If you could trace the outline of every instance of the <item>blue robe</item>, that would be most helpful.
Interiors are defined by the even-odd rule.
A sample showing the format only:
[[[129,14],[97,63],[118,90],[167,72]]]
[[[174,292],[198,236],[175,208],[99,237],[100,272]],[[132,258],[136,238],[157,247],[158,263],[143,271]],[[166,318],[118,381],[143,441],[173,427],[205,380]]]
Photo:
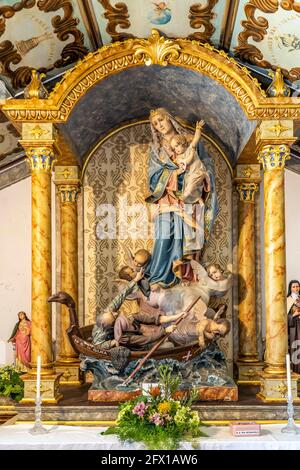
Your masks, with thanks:
[[[145,273],[151,284],[158,283],[164,287],[169,287],[177,283],[179,279],[173,271],[175,260],[182,260],[186,255],[199,252],[207,241],[217,212],[217,202],[213,167],[213,163],[206,151],[202,142],[200,142],[197,149],[202,160],[210,177],[211,183],[211,191],[207,203],[205,204],[204,221],[204,227],[198,227],[192,224],[192,212],[194,211],[196,204],[190,205],[185,205],[184,209],[181,213],[173,210],[158,213],[155,219],[155,239],[154,246],[150,262]],[[152,148],[150,152],[149,167],[149,187],[151,194],[146,200],[146,202],[153,203],[157,202],[165,193],[168,182],[174,171],[178,170],[178,166],[168,157],[167,153],[163,149],[161,154],[162,162],[156,151]],[[184,186],[184,173],[178,176],[178,192],[182,191]],[[204,229],[204,234],[201,235]]]

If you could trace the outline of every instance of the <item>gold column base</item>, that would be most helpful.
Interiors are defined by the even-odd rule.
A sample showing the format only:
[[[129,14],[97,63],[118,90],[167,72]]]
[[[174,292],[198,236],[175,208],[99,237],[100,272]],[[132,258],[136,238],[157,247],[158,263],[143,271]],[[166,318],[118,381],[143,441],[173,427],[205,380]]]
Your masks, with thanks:
[[[240,384],[255,385],[259,385],[261,382],[261,377],[260,375],[263,370],[264,365],[265,366],[264,362],[260,361],[247,361],[237,360],[238,372],[238,379],[237,383]]]
[[[271,376],[267,373],[263,372],[259,375],[261,375],[260,392],[255,396],[259,399],[265,403],[274,402],[281,402],[286,403],[287,399],[286,397],[287,391],[287,382],[286,375],[278,376]],[[293,401],[300,404],[300,399],[297,395],[297,382],[300,377],[298,374],[292,373],[291,375],[292,393]]]
[[[59,390],[59,380],[62,373],[54,373],[50,375],[41,375],[41,396],[42,404],[55,404],[59,402],[63,397]],[[24,383],[24,398],[19,402],[22,404],[34,404],[36,396],[36,375],[26,374],[21,376]]]
[[[60,385],[82,385],[84,382],[84,373],[80,369],[80,363],[79,361],[68,363],[57,361],[55,364],[55,371],[60,374]]]

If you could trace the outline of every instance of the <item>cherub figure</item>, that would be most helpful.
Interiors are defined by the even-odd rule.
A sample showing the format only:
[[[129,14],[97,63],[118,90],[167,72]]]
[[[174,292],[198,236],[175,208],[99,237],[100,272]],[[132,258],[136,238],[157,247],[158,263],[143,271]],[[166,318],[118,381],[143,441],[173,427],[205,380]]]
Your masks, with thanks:
[[[148,250],[144,249],[140,249],[133,255],[130,250],[124,245],[125,257],[127,262],[127,266],[122,267],[122,268],[119,272],[119,277],[120,279],[129,281],[133,279],[137,273],[143,268],[143,272],[151,259],[151,254]],[[150,293],[150,285],[148,279],[142,278],[138,284],[138,286],[146,297],[149,297]]]
[[[173,137],[171,141],[171,146],[176,155],[176,161],[179,167],[184,174],[184,187],[183,192],[180,197],[185,203],[191,203],[191,204],[202,201],[203,189],[206,193],[210,191],[210,179],[205,167],[200,159],[196,149],[201,137],[201,130],[204,124],[203,120],[196,122],[196,130],[193,138],[190,144],[189,144],[188,140],[184,134],[178,134]]]

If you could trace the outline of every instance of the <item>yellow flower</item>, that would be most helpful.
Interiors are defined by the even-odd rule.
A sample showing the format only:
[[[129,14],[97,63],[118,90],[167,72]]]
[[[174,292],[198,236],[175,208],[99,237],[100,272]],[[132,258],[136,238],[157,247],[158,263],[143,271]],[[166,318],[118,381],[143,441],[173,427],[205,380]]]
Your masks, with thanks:
[[[171,406],[169,402],[161,402],[163,403],[159,403],[157,407],[159,413],[164,414],[169,412],[171,408]]]

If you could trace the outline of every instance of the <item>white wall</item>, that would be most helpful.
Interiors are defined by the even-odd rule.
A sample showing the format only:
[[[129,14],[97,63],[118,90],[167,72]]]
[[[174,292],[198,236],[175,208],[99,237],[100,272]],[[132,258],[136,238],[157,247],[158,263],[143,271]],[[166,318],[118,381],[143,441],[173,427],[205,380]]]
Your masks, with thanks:
[[[5,347],[5,343],[9,337],[15,324],[18,320],[17,314],[21,309],[30,315],[31,305],[31,178],[27,178],[14,185],[8,187],[0,191],[0,208],[1,218],[0,241],[0,342],[0,346],[1,356],[9,353]],[[4,363],[6,358],[0,357],[0,363]]]
[[[7,340],[10,336],[14,326],[18,319],[17,314],[20,310],[24,310],[31,319],[31,178],[29,177],[0,191],[0,208],[1,218],[0,241],[0,365],[6,363],[12,362],[14,356],[11,344],[7,345]],[[53,253],[52,260],[53,266],[55,266],[55,204],[54,204],[55,192],[54,183],[52,186],[52,205],[53,209],[52,222],[52,249]],[[53,309],[53,337],[55,337],[55,307]],[[52,285],[55,286],[55,270],[53,268]]]
[[[286,240],[287,272],[287,285],[290,280],[295,279],[300,280],[300,217],[298,217],[300,210],[300,175],[286,169],[285,174],[285,188],[286,214]]]

